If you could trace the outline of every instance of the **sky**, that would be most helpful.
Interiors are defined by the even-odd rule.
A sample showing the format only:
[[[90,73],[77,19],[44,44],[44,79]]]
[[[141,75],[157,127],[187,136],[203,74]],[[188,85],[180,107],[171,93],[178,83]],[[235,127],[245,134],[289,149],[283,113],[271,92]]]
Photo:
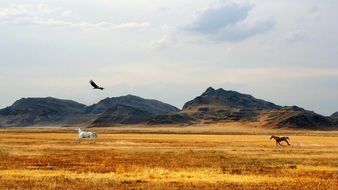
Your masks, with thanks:
[[[296,105],[324,115],[329,115],[338,110],[338,0],[235,0],[172,0],[168,1],[150,0],[36,0],[24,1],[0,1],[0,108],[8,106],[22,97],[53,97],[73,100],[90,105],[104,98],[131,94],[147,98],[159,100],[181,108],[183,104],[199,95],[209,87],[220,88],[237,91],[284,106]],[[92,79],[106,90],[92,90],[88,82]]]

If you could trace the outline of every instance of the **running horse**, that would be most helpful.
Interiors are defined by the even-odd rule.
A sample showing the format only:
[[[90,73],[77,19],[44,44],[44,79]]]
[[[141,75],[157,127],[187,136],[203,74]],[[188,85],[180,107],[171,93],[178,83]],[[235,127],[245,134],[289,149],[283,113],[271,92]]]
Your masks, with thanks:
[[[283,141],[284,141],[289,145],[290,145],[288,141],[289,139],[290,138],[286,136],[284,137],[280,137],[273,135],[270,137],[270,141],[271,139],[275,139],[276,143],[276,146],[280,145],[283,146],[283,145],[279,143]]]
[[[95,132],[91,132],[83,131],[79,128],[76,128],[76,131],[78,131],[78,136],[77,143],[80,143],[81,139],[84,138],[88,138],[88,143],[90,144],[92,143],[92,139],[93,139],[98,136],[96,134]]]

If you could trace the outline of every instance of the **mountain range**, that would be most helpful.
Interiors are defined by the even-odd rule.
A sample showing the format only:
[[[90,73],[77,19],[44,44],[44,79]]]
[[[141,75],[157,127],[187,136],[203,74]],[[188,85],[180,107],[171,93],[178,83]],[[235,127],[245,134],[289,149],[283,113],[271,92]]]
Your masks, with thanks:
[[[101,127],[128,124],[147,124],[151,125],[164,124],[193,124],[207,122],[254,122],[263,127],[274,128],[294,128],[317,129],[338,129],[338,112],[335,113],[328,117],[304,109],[296,106],[280,106],[270,102],[256,98],[250,95],[240,93],[235,91],[220,89],[216,89],[209,87],[206,91],[192,100],[185,103],[181,110],[171,105],[155,100],[142,98],[137,96],[129,95],[104,99],[95,104],[88,106],[84,105],[71,100],[64,100],[50,97],[44,98],[23,98],[17,101],[12,105],[6,108],[0,109],[0,127],[48,125],[81,125]]]
[[[77,102],[69,100],[63,100],[50,97],[45,98],[24,98],[17,100],[14,104],[10,106],[0,110],[0,124],[3,126],[27,126],[39,124],[42,125],[54,124],[58,124],[77,116],[82,114],[83,110],[86,106]]]

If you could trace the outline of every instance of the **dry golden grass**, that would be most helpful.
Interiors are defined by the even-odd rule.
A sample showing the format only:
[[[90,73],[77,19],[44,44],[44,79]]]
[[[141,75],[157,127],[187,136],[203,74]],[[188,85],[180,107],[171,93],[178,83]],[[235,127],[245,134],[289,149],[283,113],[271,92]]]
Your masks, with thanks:
[[[0,189],[297,189],[337,189],[338,179],[338,132],[292,131],[283,131],[256,129],[241,127],[223,127],[216,125],[210,125],[205,128],[201,126],[193,127],[161,127],[152,130],[148,127],[127,127],[96,129],[90,129],[98,132],[98,139],[92,144],[88,144],[85,140],[80,144],[76,144],[76,133],[73,129],[57,128],[42,128],[4,129],[0,130]],[[276,147],[274,141],[269,139],[269,133],[280,134],[289,134],[292,146]],[[169,131],[174,134],[161,134]],[[210,133],[204,136],[201,132]]]

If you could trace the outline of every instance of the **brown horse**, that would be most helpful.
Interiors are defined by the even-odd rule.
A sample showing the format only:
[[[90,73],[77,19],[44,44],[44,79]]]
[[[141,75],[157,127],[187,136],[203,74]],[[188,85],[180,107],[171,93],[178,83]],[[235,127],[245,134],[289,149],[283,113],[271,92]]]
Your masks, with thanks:
[[[286,136],[287,137],[280,137],[273,135],[270,137],[270,141],[272,138],[275,139],[276,143],[276,146],[281,145],[282,146],[284,145],[280,144],[281,141],[285,141],[288,145],[290,145],[288,141],[290,139]]]

